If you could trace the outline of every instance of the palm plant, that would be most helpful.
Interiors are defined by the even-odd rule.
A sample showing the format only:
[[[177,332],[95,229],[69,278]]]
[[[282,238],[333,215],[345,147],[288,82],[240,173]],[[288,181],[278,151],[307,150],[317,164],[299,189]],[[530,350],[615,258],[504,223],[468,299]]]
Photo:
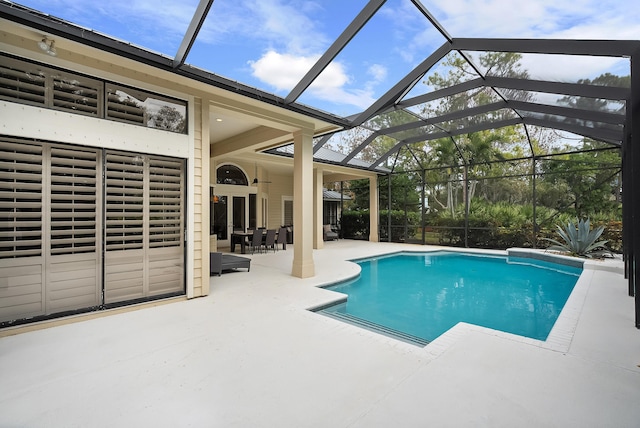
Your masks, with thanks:
[[[565,252],[572,256],[587,257],[602,256],[608,252],[605,245],[608,241],[606,240],[596,242],[604,230],[604,226],[600,226],[590,231],[590,221],[587,219],[578,221],[577,225],[572,222],[568,222],[564,229],[559,225],[557,225],[557,231],[564,242],[560,242],[556,240],[548,238],[543,238],[555,244],[547,248],[548,250]]]

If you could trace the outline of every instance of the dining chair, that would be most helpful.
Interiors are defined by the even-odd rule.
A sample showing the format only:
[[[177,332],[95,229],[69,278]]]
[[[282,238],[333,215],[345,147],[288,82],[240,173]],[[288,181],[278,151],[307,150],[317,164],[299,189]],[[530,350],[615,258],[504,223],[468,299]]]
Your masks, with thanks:
[[[276,245],[275,243],[276,239],[276,232],[278,232],[274,229],[267,229],[266,234],[264,245],[265,249],[265,253],[268,249],[272,249],[275,253],[276,247],[275,249]]]
[[[257,248],[258,252],[262,251],[261,250],[262,244],[263,231],[260,229],[255,229],[254,231],[253,229],[253,234],[251,240],[251,253],[254,254],[254,253]]]
[[[286,249],[287,237],[287,228],[285,227],[280,227],[278,231],[276,244],[275,246],[276,250],[278,249],[277,245],[282,243],[282,249],[284,250]]]

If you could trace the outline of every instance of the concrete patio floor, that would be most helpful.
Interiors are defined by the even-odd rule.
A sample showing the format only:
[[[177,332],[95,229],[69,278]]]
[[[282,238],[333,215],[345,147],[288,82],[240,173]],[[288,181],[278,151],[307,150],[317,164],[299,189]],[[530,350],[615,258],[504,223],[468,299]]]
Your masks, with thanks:
[[[571,296],[562,325],[548,344],[461,324],[422,349],[306,310],[339,298],[338,294],[316,286],[358,274],[358,267],[344,260],[404,249],[417,250],[435,248],[337,240],[314,252],[317,276],[303,280],[290,277],[293,250],[253,255],[251,272],[240,271],[211,278],[211,294],[203,298],[184,300],[90,319],[78,318],[77,322],[0,338],[0,427],[428,427],[640,427],[640,331],[635,328],[633,299],[627,295],[627,284],[621,274],[603,270],[590,270],[583,274],[580,291]]]

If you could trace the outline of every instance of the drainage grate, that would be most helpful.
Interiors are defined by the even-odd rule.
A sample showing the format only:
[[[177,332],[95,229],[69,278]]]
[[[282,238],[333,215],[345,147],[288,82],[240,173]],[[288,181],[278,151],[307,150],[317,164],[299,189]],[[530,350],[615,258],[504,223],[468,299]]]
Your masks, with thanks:
[[[323,315],[375,332],[389,337],[409,343],[414,345],[423,347],[430,343],[428,340],[392,329],[348,314],[328,311],[318,311]]]

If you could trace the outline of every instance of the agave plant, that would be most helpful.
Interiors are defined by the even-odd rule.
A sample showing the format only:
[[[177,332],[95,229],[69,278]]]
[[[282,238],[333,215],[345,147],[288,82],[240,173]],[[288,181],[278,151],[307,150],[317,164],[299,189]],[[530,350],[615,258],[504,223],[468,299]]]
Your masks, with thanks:
[[[577,225],[572,222],[568,222],[564,228],[557,224],[557,231],[564,243],[548,238],[543,238],[555,244],[551,246],[547,250],[566,252],[573,256],[586,257],[602,256],[608,253],[605,244],[609,241],[605,240],[596,242],[604,230],[604,225],[590,231],[590,221],[587,219],[578,221]]]

